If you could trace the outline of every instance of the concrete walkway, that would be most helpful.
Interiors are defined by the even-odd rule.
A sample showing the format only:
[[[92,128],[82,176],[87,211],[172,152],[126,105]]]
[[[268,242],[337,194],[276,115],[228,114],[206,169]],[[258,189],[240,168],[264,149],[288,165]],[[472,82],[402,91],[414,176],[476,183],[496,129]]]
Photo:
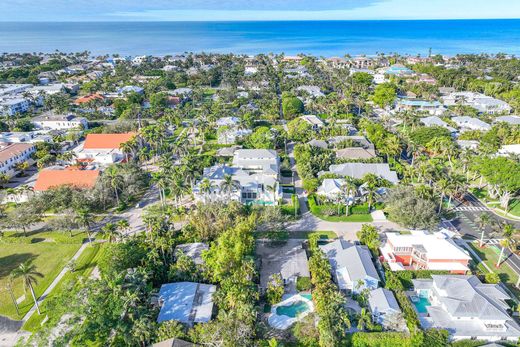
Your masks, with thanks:
[[[56,286],[61,280],[64,276],[69,270],[67,266],[65,266],[58,275],[39,298],[38,298],[37,302],[41,307],[41,304],[49,294]],[[76,261],[88,245],[92,243],[87,241],[81,245],[81,246],[71,259],[72,260]],[[25,322],[29,319],[36,310],[36,305],[34,305],[23,318],[22,321]]]

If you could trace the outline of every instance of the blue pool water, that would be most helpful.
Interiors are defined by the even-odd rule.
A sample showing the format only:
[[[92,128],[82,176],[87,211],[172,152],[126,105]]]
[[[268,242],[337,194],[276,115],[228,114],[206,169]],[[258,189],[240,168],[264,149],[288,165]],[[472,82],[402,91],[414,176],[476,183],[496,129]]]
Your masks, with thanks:
[[[301,296],[309,300],[312,300],[312,295],[310,294],[300,294]]]
[[[416,302],[412,302],[415,306],[418,312],[423,313],[427,313],[427,307],[432,305],[431,304],[427,297],[418,297],[418,301]]]
[[[310,308],[308,304],[306,302],[302,301],[298,301],[296,302],[295,302],[290,305],[284,306],[280,306],[276,308],[276,314],[279,315],[284,315],[293,318],[297,317],[300,314],[309,310]]]
[[[271,52],[291,54],[304,53],[327,56],[342,56],[346,54],[375,54],[379,52],[392,52],[427,55],[430,49],[434,54],[481,53],[494,53],[499,52],[520,54],[520,20],[436,20],[348,21],[275,21],[227,22],[54,22],[15,23],[0,22],[0,52],[52,52],[56,49],[68,52],[90,51],[94,54],[117,53],[124,55],[136,55],[145,54],[160,55],[180,53],[187,51],[254,54]]]

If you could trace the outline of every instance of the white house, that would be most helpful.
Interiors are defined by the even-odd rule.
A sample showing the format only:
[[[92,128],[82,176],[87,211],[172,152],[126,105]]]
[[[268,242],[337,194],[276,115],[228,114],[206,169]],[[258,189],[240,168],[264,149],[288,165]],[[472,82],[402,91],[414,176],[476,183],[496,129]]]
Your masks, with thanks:
[[[42,134],[36,131],[32,131],[30,132],[4,132],[0,133],[0,143],[30,143],[45,142],[49,143],[53,142],[52,135]]]
[[[477,118],[466,116],[459,116],[457,117],[453,117],[452,119],[463,131],[466,130],[470,130],[487,131],[491,129],[491,125]]]
[[[313,129],[314,130],[318,130],[324,126],[325,125],[323,121],[321,119],[314,115],[304,115],[299,117],[301,119],[310,125]]]
[[[12,178],[16,173],[16,165],[20,163],[27,162],[31,164],[35,162],[31,159],[31,155],[35,152],[35,148],[34,144],[24,143],[14,143],[6,146],[2,148],[0,146],[0,173]]]
[[[78,160],[88,162],[92,162],[105,165],[111,164],[122,161],[126,156],[120,148],[122,144],[131,140],[135,135],[135,133],[124,133],[122,134],[88,134],[84,143],[76,148],[75,150]]]
[[[324,179],[320,186],[317,190],[317,194],[324,197],[329,200],[334,200],[344,192],[342,188],[345,183],[345,179]]]
[[[341,238],[320,247],[328,258],[332,268],[334,278],[341,290],[350,291],[354,293],[359,293],[366,288],[373,290],[379,287],[380,278],[372,261],[371,254],[366,246],[355,245]]]
[[[37,129],[61,130],[76,129],[88,129],[88,122],[86,118],[82,117],[77,117],[72,114],[59,114],[47,113],[40,116],[32,118],[31,121]]]
[[[420,118],[421,124],[422,122],[425,126],[430,127],[434,126],[443,127],[447,129],[452,133],[456,133],[458,131],[457,130],[450,126],[444,121],[438,117],[436,116],[430,116],[428,117]]]
[[[280,167],[280,159],[276,152],[276,151],[268,149],[238,149],[234,154],[232,163],[233,167],[240,168],[249,173],[259,173],[277,178],[278,178]]]
[[[384,288],[378,288],[370,291],[368,298],[368,306],[372,315],[374,322],[383,326],[385,329],[402,331],[406,329],[406,325],[402,316],[402,312],[392,291]]]
[[[18,113],[24,113],[28,111],[30,106],[30,101],[24,98],[18,97],[13,98],[3,98],[5,99],[0,98],[0,112],[2,115],[13,116]]]
[[[520,327],[508,313],[510,308],[506,301],[512,299],[499,284],[483,284],[475,275],[432,275],[430,279],[418,279],[412,280],[414,286],[415,296],[411,298],[418,312],[421,326],[426,329],[433,328],[446,329],[453,340],[460,340],[464,339],[494,341],[511,341],[516,343],[520,337]]]
[[[509,113],[512,109],[510,105],[504,101],[479,93],[471,92],[455,92],[448,95],[443,98],[444,104],[445,106],[464,105],[472,107],[476,109],[482,113],[494,114],[501,113]]]

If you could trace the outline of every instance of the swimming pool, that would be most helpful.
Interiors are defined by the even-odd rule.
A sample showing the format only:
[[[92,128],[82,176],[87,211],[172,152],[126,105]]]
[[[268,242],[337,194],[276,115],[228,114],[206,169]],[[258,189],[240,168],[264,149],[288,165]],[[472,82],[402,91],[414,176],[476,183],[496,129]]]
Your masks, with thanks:
[[[296,301],[286,306],[278,306],[276,309],[276,314],[279,315],[283,315],[294,318],[298,316],[300,314],[309,310],[309,306],[306,302],[302,301]]]
[[[412,302],[416,308],[419,313],[427,313],[427,307],[432,305],[431,304],[427,297],[418,296],[420,297],[417,297],[418,300]]]

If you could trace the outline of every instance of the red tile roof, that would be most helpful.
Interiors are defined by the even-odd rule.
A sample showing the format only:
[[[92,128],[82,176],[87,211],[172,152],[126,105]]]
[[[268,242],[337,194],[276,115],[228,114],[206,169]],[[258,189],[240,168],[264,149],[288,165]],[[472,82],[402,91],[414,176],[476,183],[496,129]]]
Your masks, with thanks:
[[[85,141],[83,148],[86,149],[119,149],[121,144],[126,142],[132,139],[136,134],[134,133],[124,133],[122,134],[88,134]]]
[[[45,191],[53,187],[64,185],[71,185],[80,188],[93,188],[100,173],[100,170],[79,170],[75,169],[69,170],[56,170],[48,169],[40,172],[36,181],[34,188],[35,191]]]
[[[75,104],[78,105],[92,101],[97,99],[100,100],[104,100],[104,96],[100,94],[92,94],[82,97],[79,98],[74,101]]]

